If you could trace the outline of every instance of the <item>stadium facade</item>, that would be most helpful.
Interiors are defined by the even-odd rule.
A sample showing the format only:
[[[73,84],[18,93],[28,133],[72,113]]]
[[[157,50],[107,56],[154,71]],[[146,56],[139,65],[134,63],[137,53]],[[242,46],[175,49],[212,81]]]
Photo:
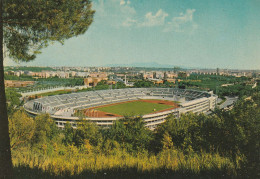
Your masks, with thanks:
[[[76,128],[79,118],[76,114],[77,111],[89,108],[117,103],[142,99],[156,99],[174,101],[178,101],[178,108],[168,110],[144,115],[142,117],[147,127],[153,129],[159,124],[163,123],[170,114],[174,115],[178,118],[181,114],[189,112],[200,113],[207,113],[211,110],[215,109],[218,97],[211,92],[200,91],[188,89],[168,88],[124,88],[126,89],[103,90],[83,92],[59,95],[45,97],[29,101],[24,106],[25,110],[31,115],[36,115],[44,113],[48,113],[52,117],[59,128],[63,128],[67,122],[71,123],[72,127]],[[93,117],[85,117],[100,126],[106,127],[110,127],[114,121],[123,117],[105,117],[91,116]]]

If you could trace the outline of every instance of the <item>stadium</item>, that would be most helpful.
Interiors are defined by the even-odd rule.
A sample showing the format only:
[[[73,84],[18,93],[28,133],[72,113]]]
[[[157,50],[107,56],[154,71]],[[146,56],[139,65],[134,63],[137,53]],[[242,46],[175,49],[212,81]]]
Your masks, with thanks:
[[[123,118],[126,116],[131,117],[142,117],[147,127],[153,129],[159,124],[163,123],[170,114],[174,115],[178,118],[181,114],[189,112],[200,113],[207,113],[215,108],[218,97],[211,92],[200,91],[188,89],[168,88],[126,88],[124,89],[102,90],[75,93],[51,96],[41,98],[29,101],[24,104],[24,108],[29,114],[34,116],[43,113],[47,113],[52,117],[59,128],[63,128],[67,122],[71,123],[73,128],[77,128],[77,122],[83,118],[95,122],[98,126],[109,127],[113,124],[113,121]]]

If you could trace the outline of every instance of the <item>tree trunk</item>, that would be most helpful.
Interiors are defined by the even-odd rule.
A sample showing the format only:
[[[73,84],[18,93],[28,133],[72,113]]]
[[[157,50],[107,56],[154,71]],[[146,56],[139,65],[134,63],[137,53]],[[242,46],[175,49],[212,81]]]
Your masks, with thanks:
[[[4,77],[4,73],[3,60],[4,62],[3,53],[3,0],[0,0],[0,51],[0,178],[12,178],[12,162],[11,158],[10,141],[9,135],[8,120],[5,92]]]

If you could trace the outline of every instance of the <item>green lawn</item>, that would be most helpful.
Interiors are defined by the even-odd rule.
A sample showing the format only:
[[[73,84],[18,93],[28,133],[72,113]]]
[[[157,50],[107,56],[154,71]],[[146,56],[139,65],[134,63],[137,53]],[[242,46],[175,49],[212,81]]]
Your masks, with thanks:
[[[173,107],[169,105],[151,103],[140,101],[133,101],[133,102],[118,104],[113,105],[104,107],[97,108],[97,110],[114,114],[116,114],[124,116],[135,116],[148,114],[156,111],[154,111],[155,108],[157,112],[158,111],[166,109]]]

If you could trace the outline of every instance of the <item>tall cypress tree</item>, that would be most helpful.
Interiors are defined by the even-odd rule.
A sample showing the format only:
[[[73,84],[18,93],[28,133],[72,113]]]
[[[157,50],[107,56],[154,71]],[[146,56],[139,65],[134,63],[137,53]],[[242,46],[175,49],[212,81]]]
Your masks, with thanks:
[[[0,54],[0,178],[12,178],[12,168],[9,133],[8,128],[8,121],[4,82],[4,73],[3,60],[4,62],[3,50],[4,48],[7,56],[15,61],[22,61],[27,62],[35,59],[36,55],[40,53],[41,49],[48,46],[52,42],[56,41],[63,43],[65,40],[85,33],[90,25],[93,21],[94,12],[92,9],[92,5],[90,0],[0,0],[0,41],[1,39]]]

